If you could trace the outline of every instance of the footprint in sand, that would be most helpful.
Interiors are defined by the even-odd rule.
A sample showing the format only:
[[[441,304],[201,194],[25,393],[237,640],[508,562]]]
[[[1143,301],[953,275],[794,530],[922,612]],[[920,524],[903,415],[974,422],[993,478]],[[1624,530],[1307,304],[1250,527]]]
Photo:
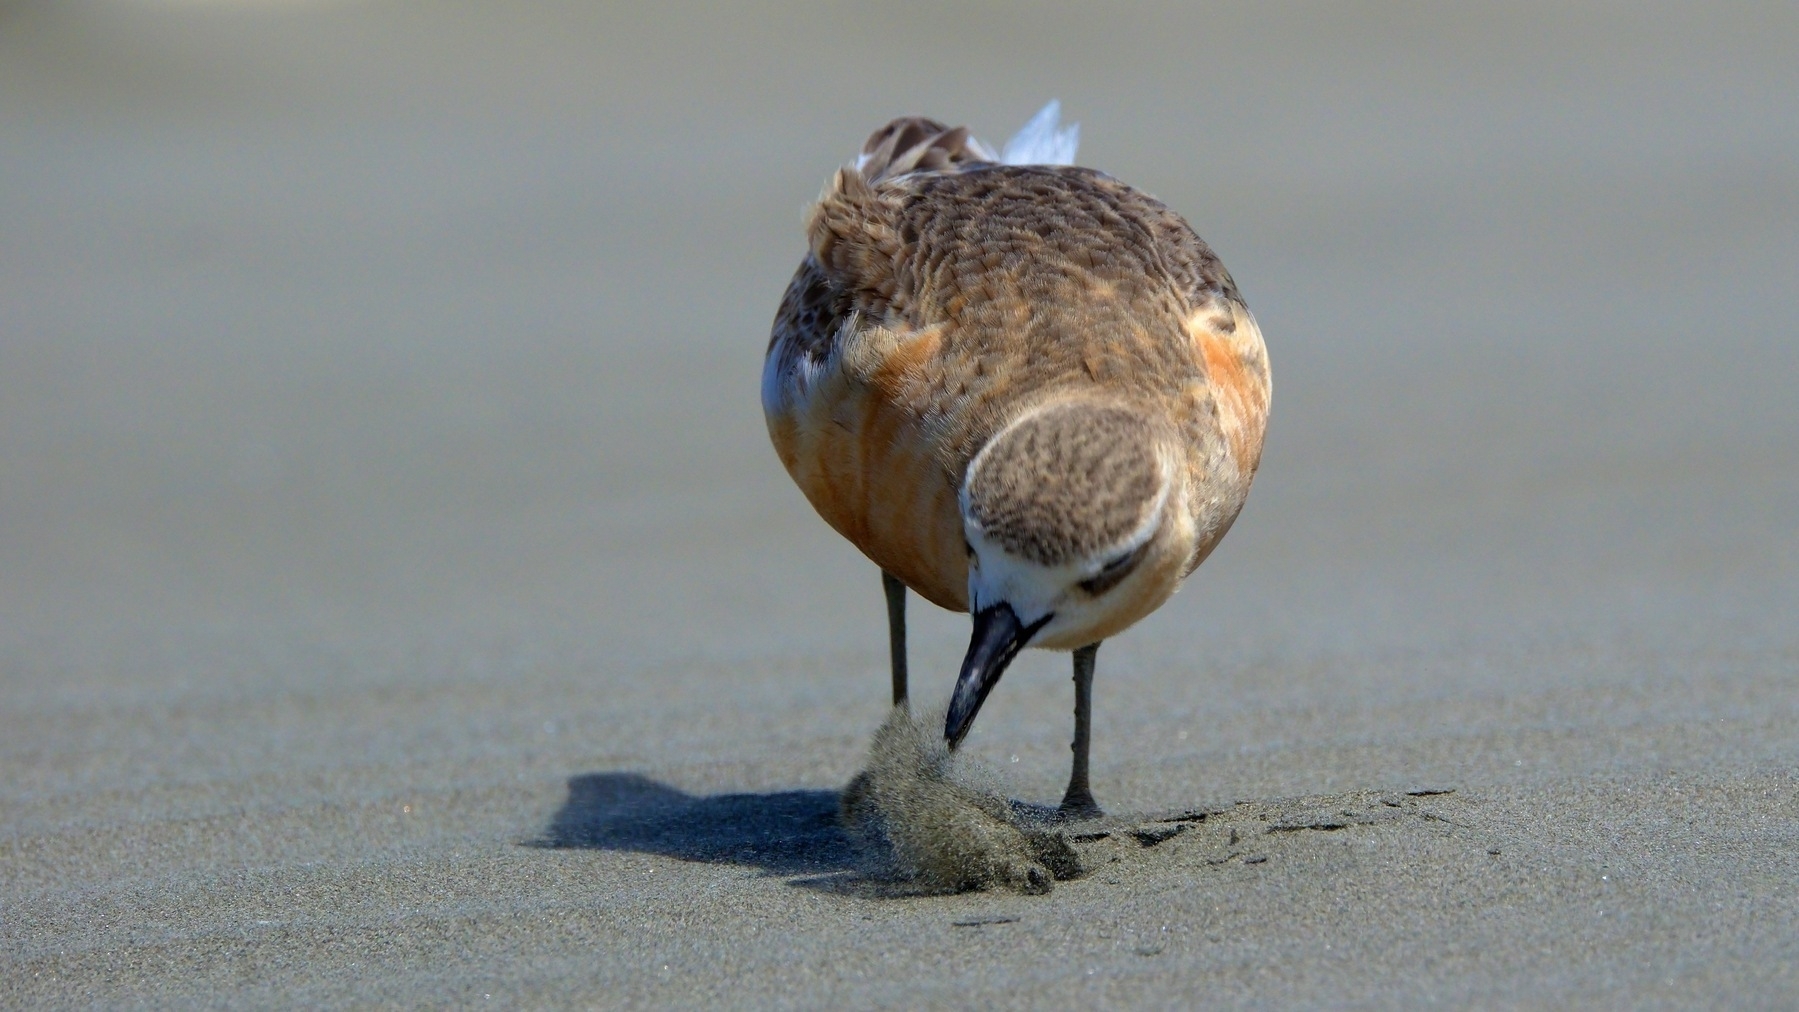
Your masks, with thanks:
[[[1221,809],[1184,811],[1156,816],[1112,817],[1062,826],[1008,800],[997,774],[946,747],[931,721],[918,721],[898,706],[874,736],[867,767],[847,785],[840,799],[840,819],[862,854],[868,875],[912,893],[946,893],[996,888],[1031,894],[1050,893],[1055,881],[1079,878],[1089,869],[1112,868],[1101,882],[1117,885],[1120,876],[1146,859],[1198,866],[1265,865],[1284,837],[1406,822],[1440,831],[1468,827],[1455,818],[1447,789],[1356,793],[1240,803]]]

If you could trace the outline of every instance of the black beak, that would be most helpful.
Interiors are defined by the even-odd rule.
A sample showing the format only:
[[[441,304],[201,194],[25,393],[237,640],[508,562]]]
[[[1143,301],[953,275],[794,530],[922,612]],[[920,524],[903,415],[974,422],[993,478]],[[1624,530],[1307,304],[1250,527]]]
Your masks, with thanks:
[[[977,713],[1009,664],[1052,615],[1047,615],[1028,626],[1023,625],[1009,604],[1000,603],[974,613],[972,638],[949,706],[944,737],[952,749],[958,746],[967,734]]]

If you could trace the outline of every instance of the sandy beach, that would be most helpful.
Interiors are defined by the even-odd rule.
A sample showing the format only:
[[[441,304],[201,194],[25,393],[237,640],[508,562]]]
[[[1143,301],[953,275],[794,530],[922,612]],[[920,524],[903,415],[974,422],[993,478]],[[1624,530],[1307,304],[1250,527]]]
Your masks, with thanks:
[[[1195,1007],[1791,1007],[1799,991],[1799,226],[1799,13],[1772,7],[1244,7],[662,6],[100,1],[0,4],[0,1007]],[[887,710],[887,647],[878,572],[814,515],[769,448],[757,395],[770,318],[803,247],[799,217],[833,169],[889,116],[923,112],[1000,141],[1053,96],[1082,127],[1082,157],[1180,210],[1228,264],[1267,336],[1276,392],[1260,478],[1232,534],[1172,603],[1104,648],[1095,698],[1093,787],[1110,815],[1075,842],[1088,873],[1041,896],[872,891],[836,809]],[[1006,675],[966,744],[1022,801],[1054,804],[1068,772],[1068,657],[1032,651]],[[941,706],[967,641],[967,618],[916,604],[912,633],[915,698]]]

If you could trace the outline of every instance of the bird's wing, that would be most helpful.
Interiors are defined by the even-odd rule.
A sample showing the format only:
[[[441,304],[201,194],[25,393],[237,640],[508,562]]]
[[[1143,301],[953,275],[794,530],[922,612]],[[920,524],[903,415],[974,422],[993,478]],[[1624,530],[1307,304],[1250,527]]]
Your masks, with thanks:
[[[966,328],[953,321],[1069,318],[1088,344],[1080,357],[1088,367],[1109,357],[1131,360],[1136,346],[1126,339],[1114,346],[1107,326],[1118,322],[1126,332],[1159,314],[1186,329],[1192,344],[1191,397],[1216,396],[1235,462],[1253,471],[1259,455],[1269,392],[1266,353],[1254,320],[1223,263],[1182,217],[1158,200],[1099,171],[1071,166],[1004,166],[965,131],[920,118],[895,120],[871,135],[857,164],[839,169],[806,221],[810,255],[796,275],[777,321],[764,400],[770,406],[805,389],[826,371],[852,382],[890,386],[903,373],[912,374],[928,358],[919,350],[964,340]],[[1047,373],[1067,365],[1032,351],[1035,345],[1001,336],[994,349],[1023,359],[1006,362],[1005,375],[1046,388],[1058,381]],[[1047,299],[1025,289],[1018,259],[1056,264],[1034,275],[1055,289]],[[1007,146],[1043,148],[1058,136],[1048,108],[1021,135],[1042,135],[1033,143]],[[1163,366],[1151,371],[1162,382],[1175,381],[1187,371]],[[1089,305],[1088,290],[1115,293]],[[1067,285],[1055,280],[1086,277],[1092,285]],[[997,200],[1005,213],[988,213]]]
[[[1207,390],[1216,406],[1218,430],[1229,449],[1233,463],[1245,477],[1243,492],[1259,464],[1271,394],[1271,384],[1267,353],[1260,329],[1230,276],[1212,250],[1175,213],[1159,205],[1161,214],[1145,216],[1157,233],[1165,271],[1186,302],[1185,328],[1198,360],[1203,362]]]
[[[875,366],[869,355],[843,355],[868,329],[887,324],[901,293],[897,267],[903,251],[893,222],[901,200],[912,187],[900,177],[955,170],[995,162],[998,157],[963,127],[951,128],[922,116],[897,118],[871,134],[854,163],[839,170],[810,215],[807,228],[811,249],[790,282],[775,320],[764,373],[763,407],[772,414],[809,390],[826,370]]]
[[[770,359],[779,346],[792,365],[783,373],[804,384],[807,370],[821,367],[868,331],[885,328],[914,329],[930,324],[908,316],[909,279],[904,260],[921,251],[898,224],[902,206],[925,179],[1000,164],[1070,164],[1078,143],[1078,125],[1059,126],[1060,104],[1052,100],[1007,143],[1002,156],[967,130],[919,116],[897,118],[870,134],[854,163],[839,170],[811,212],[807,224],[810,255],[795,275],[777,318]],[[869,355],[852,355],[843,363],[850,368],[877,364]]]
[[[919,180],[992,162],[992,153],[964,131],[921,119],[895,120],[871,137],[858,163],[839,170],[808,218],[809,252],[794,275],[776,317],[763,376],[763,400],[772,440],[787,470],[823,518],[884,569],[929,600],[952,610],[966,608],[966,554],[952,473],[919,422],[924,412],[909,393],[920,370],[933,358],[940,327],[914,326],[907,313],[915,300],[905,264],[909,250],[897,214]]]
[[[1164,271],[1185,303],[1183,326],[1195,361],[1202,365],[1203,382],[1189,391],[1187,417],[1198,420],[1189,463],[1196,484],[1227,491],[1221,498],[1201,497],[1194,502],[1200,528],[1206,532],[1186,567],[1187,574],[1197,568],[1228,530],[1240,510],[1259,465],[1271,396],[1268,358],[1261,331],[1228,272],[1206,243],[1175,213],[1158,203],[1140,219],[1154,231]]]
[[[763,375],[762,396],[765,411],[771,415],[784,411],[796,397],[805,395],[836,356],[838,336],[851,312],[849,295],[842,287],[832,285],[813,257],[808,255],[796,270],[779,307],[771,333]]]

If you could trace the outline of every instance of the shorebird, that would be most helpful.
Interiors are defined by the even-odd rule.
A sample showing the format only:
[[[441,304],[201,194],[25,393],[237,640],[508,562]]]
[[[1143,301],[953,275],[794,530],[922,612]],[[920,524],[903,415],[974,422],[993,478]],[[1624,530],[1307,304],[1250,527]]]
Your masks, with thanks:
[[[1271,392],[1267,356],[1259,328],[1222,263],[1181,217],[1156,199],[1097,170],[1073,166],[1078,129],[1059,127],[1059,106],[1052,101],[998,154],[967,131],[921,117],[898,118],[873,133],[854,162],[839,168],[805,218],[808,249],[778,309],[761,380],[770,437],[784,465],[818,513],[881,569],[888,611],[894,703],[906,701],[905,590],[947,609],[972,613],[973,633],[947,710],[945,740],[956,748],[1009,663],[1026,646],[1072,651],[1076,694],[1072,770],[1060,812],[1071,819],[1098,815],[1088,775],[1092,684],[1098,645],[1160,607],[1215,547],[1239,514],[1258,465]]]

